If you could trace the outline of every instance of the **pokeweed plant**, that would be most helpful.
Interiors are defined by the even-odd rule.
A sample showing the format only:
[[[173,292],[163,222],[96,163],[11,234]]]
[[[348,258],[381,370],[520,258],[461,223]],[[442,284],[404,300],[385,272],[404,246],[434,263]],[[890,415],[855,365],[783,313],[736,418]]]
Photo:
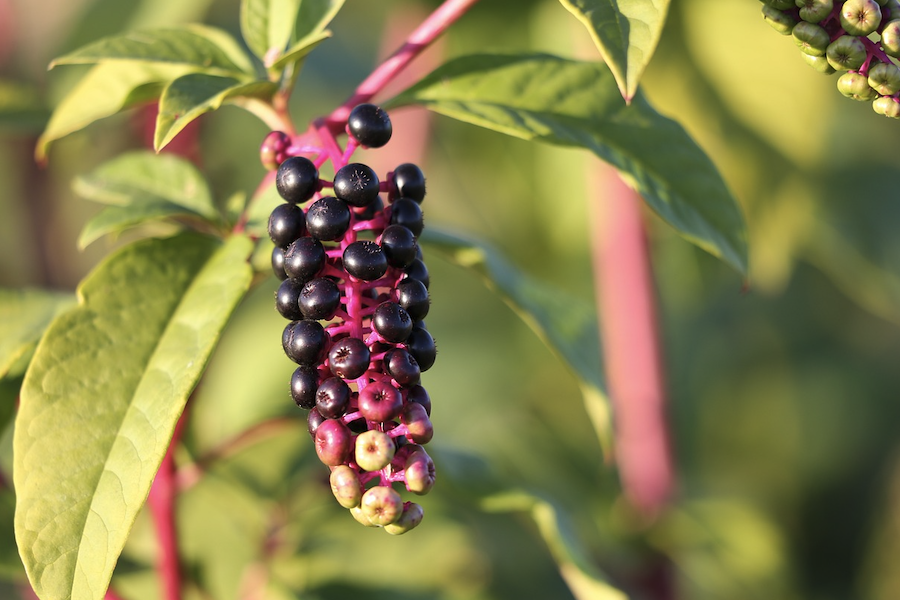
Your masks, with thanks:
[[[344,0],[241,0],[240,25],[244,45],[223,30],[198,24],[131,31],[97,40],[54,60],[51,66],[92,65],[54,111],[36,147],[36,160],[46,161],[51,143],[104,117],[145,103],[158,102],[152,148],[161,152],[195,119],[228,103],[258,116],[273,132],[260,141],[260,158],[267,172],[254,196],[220,209],[201,170],[177,154],[142,151],[124,153],[76,180],[76,191],[106,207],[84,226],[79,245],[131,229],[142,235],[104,259],[78,286],[77,297],[11,294],[2,301],[13,313],[0,360],[7,372],[24,372],[14,438],[15,536],[31,587],[41,600],[116,598],[109,580],[145,500],[155,523],[160,588],[169,600],[183,597],[186,577],[173,512],[179,489],[174,460],[188,413],[184,410],[235,308],[252,288],[274,274],[282,280],[273,307],[290,321],[282,333],[283,350],[298,366],[284,396],[308,410],[308,426],[319,459],[329,467],[335,499],[363,524],[400,535],[418,525],[425,513],[418,504],[402,501],[396,487],[422,495],[435,484],[435,465],[422,446],[432,438],[431,399],[419,379],[435,360],[436,346],[423,321],[430,303],[424,253],[431,250],[480,273],[574,369],[602,441],[610,443],[607,400],[596,343],[596,317],[569,304],[564,310],[493,249],[462,235],[423,226],[424,173],[408,162],[381,176],[351,158],[357,148],[382,146],[391,136],[391,112],[418,107],[517,138],[586,149],[613,166],[656,213],[690,241],[745,274],[747,252],[742,214],[713,163],[677,122],[658,114],[637,88],[664,26],[668,0],[560,1],[587,28],[604,60],[586,61],[540,53],[466,55],[454,58],[395,96],[373,102],[413,58],[477,4],[476,0],[446,0],[333,112],[299,128],[287,108],[306,56],[329,38],[328,25],[344,7]],[[565,516],[544,499],[520,493],[494,496],[487,509],[530,511],[572,591],[580,597],[624,598],[591,563],[564,525]],[[178,233],[160,238],[148,226],[161,221],[178,226]],[[335,173],[328,181],[318,171],[328,161]],[[264,332],[274,345],[278,331]]]

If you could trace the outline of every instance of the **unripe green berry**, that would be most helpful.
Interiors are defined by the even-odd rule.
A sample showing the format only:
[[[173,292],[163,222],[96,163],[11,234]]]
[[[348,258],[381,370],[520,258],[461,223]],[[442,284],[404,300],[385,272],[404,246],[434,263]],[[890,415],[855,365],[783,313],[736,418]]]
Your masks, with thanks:
[[[881,44],[886,54],[896,57],[900,57],[900,19],[888,22],[884,28],[881,35]]]
[[[869,68],[868,75],[868,85],[882,96],[890,96],[896,94],[900,89],[900,68],[892,63],[885,63],[879,62]]]
[[[842,29],[849,35],[866,36],[875,31],[881,23],[882,17],[881,8],[875,0],[846,0],[841,9],[839,17]]]
[[[413,442],[417,444],[425,444],[432,440],[433,434],[433,426],[423,405],[413,402],[409,402],[404,407],[400,415],[401,423],[407,426],[408,432],[407,437]]]
[[[370,521],[363,511],[361,506],[357,506],[350,509],[350,512],[354,519],[361,524],[367,527],[379,527]]]
[[[882,24],[892,20],[900,18],[900,0],[887,0],[887,2],[882,5]]]
[[[356,440],[355,457],[357,465],[365,471],[379,471],[392,462],[395,451],[395,446],[391,437],[385,433],[375,430],[370,430],[359,434]]]
[[[837,82],[837,86],[840,93],[847,97],[857,100],[869,100],[874,99],[877,95],[873,89],[869,86],[867,78],[861,74],[853,72],[854,73],[843,73]]]
[[[824,56],[827,48],[831,41],[828,32],[821,26],[802,21],[793,28],[792,35],[795,42],[803,53],[814,56]]]
[[[332,492],[339,504],[345,508],[352,508],[360,505],[363,490],[357,474],[355,470],[345,465],[339,465],[332,470],[330,477],[330,484]]]
[[[399,519],[394,523],[384,526],[386,532],[392,535],[401,535],[413,529],[420,524],[424,516],[424,512],[421,506],[412,502],[408,502],[404,504],[403,511]]]
[[[766,22],[774,29],[783,35],[790,35],[797,22],[796,18],[789,14],[776,9],[768,5],[762,6],[762,13]]]
[[[892,98],[884,96],[875,100],[873,103],[873,108],[875,112],[896,119],[900,119],[900,104]]]
[[[800,16],[803,21],[811,23],[818,23],[825,19],[833,10],[833,0],[795,0],[796,6],[800,8]]]
[[[838,38],[827,47],[826,54],[829,63],[835,70],[845,71],[856,70],[860,68],[865,61],[867,54],[865,46],[858,37],[850,35],[845,35]]]
[[[435,482],[435,469],[433,461],[424,449],[418,446],[418,450],[410,453],[407,459],[404,471],[406,486],[409,491],[419,495],[425,495],[431,490]]]
[[[764,4],[778,10],[788,10],[794,8],[794,0],[760,0]]]
[[[835,69],[830,65],[826,57],[822,56],[812,56],[801,52],[801,54],[805,62],[817,71],[823,74],[828,75],[835,73]]]
[[[403,502],[399,494],[389,486],[375,486],[365,492],[360,503],[362,514],[373,524],[377,526],[384,526],[398,521],[402,514],[403,508]]]

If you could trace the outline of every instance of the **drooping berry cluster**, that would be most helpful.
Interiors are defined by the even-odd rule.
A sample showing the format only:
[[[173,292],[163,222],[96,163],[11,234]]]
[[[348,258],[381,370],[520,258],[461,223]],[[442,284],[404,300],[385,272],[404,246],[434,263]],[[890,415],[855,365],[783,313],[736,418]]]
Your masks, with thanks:
[[[276,294],[276,309],[289,321],[281,340],[286,355],[298,364],[291,381],[291,395],[298,406],[309,410],[308,427],[319,459],[331,468],[331,488],[336,499],[363,525],[384,527],[391,534],[402,534],[418,525],[424,514],[420,505],[403,501],[394,484],[418,495],[426,494],[434,484],[434,464],[422,445],[432,440],[431,399],[420,383],[420,374],[434,365],[436,346],[423,321],[430,308],[429,277],[417,240],[424,226],[420,205],[425,196],[425,177],[417,165],[406,163],[395,168],[382,183],[371,167],[347,161],[357,146],[377,148],[389,142],[393,128],[386,112],[371,104],[361,104],[351,111],[346,130],[350,138],[344,151],[321,123],[316,132],[320,144],[295,144],[287,134],[273,131],[262,144],[262,163],[273,168],[277,162],[276,187],[285,202],[272,210],[267,229],[274,244],[271,267],[282,282]],[[333,182],[320,180],[318,166],[331,159],[336,169]]]
[[[762,10],[765,20],[782,34],[792,36],[807,63],[821,73],[830,74],[841,71],[837,86],[842,94],[855,100],[872,101],[875,112],[894,118],[900,118],[900,68],[891,57],[900,57],[900,0],[765,0],[761,0],[764,5]]]

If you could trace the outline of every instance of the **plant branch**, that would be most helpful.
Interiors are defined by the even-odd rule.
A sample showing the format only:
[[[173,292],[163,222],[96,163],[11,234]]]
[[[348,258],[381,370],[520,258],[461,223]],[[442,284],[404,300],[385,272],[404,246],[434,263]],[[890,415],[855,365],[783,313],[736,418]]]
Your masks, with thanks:
[[[327,126],[335,135],[342,132],[352,108],[361,103],[368,102],[399,74],[410,62],[432,43],[451,25],[468,11],[479,0],[447,0],[412,32],[402,46],[372,72],[356,89],[353,95],[342,105],[333,111],[326,119]]]

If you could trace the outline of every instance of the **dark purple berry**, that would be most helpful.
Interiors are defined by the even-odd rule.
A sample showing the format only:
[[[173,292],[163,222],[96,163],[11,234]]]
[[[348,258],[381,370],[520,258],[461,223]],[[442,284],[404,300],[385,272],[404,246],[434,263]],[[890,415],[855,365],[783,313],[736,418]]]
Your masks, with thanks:
[[[315,278],[302,285],[299,297],[299,307],[305,319],[331,319],[340,305],[340,291],[336,283],[328,278]]]
[[[292,320],[298,320],[303,319],[303,314],[299,305],[299,300],[301,295],[302,287],[302,283],[289,279],[285,279],[281,284],[276,292],[275,301],[276,308],[281,315],[286,318]]]
[[[428,270],[424,262],[420,259],[416,259],[404,270],[405,274],[404,280],[416,280],[421,282],[427,290],[430,284],[430,278]]]
[[[330,377],[321,383],[316,393],[316,408],[321,415],[326,418],[337,418],[343,415],[349,406],[350,402],[351,392],[350,388],[343,380],[338,377]]]
[[[285,271],[284,264],[284,249],[276,245],[273,249],[271,257],[271,261],[273,272],[277,278],[283,281],[288,277]]]
[[[407,387],[418,384],[420,379],[421,370],[415,359],[410,352],[402,348],[398,348],[388,351],[384,356],[383,363],[384,371],[388,374],[402,387]]]
[[[407,393],[407,401],[409,402],[421,404],[425,408],[426,414],[430,416],[432,404],[430,397],[426,389],[420,385],[415,385],[410,387]]]
[[[376,200],[367,206],[363,210],[356,212],[358,221],[365,221],[370,220],[375,217],[375,215],[384,210],[384,204],[381,198],[379,196]]]
[[[420,280],[407,278],[401,281],[396,287],[398,295],[398,302],[408,313],[414,321],[420,321],[428,314],[430,307],[430,296],[426,287]]]
[[[393,420],[400,414],[403,404],[401,392],[387,381],[376,381],[366,386],[359,394],[358,403],[360,411],[365,419],[378,422],[385,422]]]
[[[302,209],[294,204],[285,203],[277,206],[270,215],[268,222],[268,234],[276,246],[284,247],[303,235],[305,231],[305,217]]]
[[[311,436],[315,435],[316,430],[321,423],[325,421],[325,419],[314,407],[309,411],[308,418],[308,431]]]
[[[320,361],[324,355],[329,340],[329,336],[320,323],[312,320],[299,320],[288,324],[283,331],[282,343],[285,353],[290,359],[299,364],[311,365]]]
[[[290,244],[284,251],[284,272],[291,278],[305,282],[316,276],[322,269],[326,262],[326,252],[320,241],[311,237],[301,237]]]
[[[386,257],[388,265],[402,269],[406,267],[416,258],[417,244],[415,236],[410,229],[401,225],[391,225],[384,229],[380,239],[380,245]]]
[[[335,376],[350,380],[359,378],[368,370],[370,362],[370,350],[361,339],[350,337],[346,337],[334,343],[328,355],[328,365],[331,371]]]
[[[260,159],[264,167],[268,170],[275,170],[285,157],[285,152],[291,144],[290,138],[286,133],[279,131],[271,131],[264,139],[260,148]]]
[[[318,171],[314,164],[309,159],[299,156],[294,156],[286,159],[279,165],[276,175],[276,188],[280,196],[289,203],[296,204],[304,203],[312,197],[319,187]]]
[[[366,281],[373,281],[378,279],[386,273],[388,265],[387,259],[380,245],[370,240],[360,240],[352,243],[347,246],[343,254],[343,266],[347,273],[358,279]]]
[[[373,314],[372,324],[374,328],[382,338],[391,343],[401,343],[405,341],[411,332],[413,323],[408,313],[398,304],[394,302],[384,302],[376,308]]]
[[[432,367],[436,358],[436,346],[433,338],[427,330],[423,328],[414,328],[405,342],[408,351],[416,361],[422,372],[426,371]]]
[[[332,196],[327,196],[318,200],[309,207],[306,217],[306,227],[310,235],[320,240],[327,241],[336,241],[343,237],[349,227],[351,216],[350,210],[345,202]]]
[[[392,178],[393,186],[396,191],[396,196],[408,198],[413,200],[418,203],[422,202],[426,193],[426,184],[424,175],[420,168],[416,165],[411,163],[406,163],[399,166],[394,170]]]
[[[400,198],[391,205],[391,210],[390,223],[403,226],[407,228],[417,237],[420,235],[424,227],[424,218],[419,204],[412,200],[407,198]]]
[[[348,131],[363,147],[376,148],[384,146],[390,140],[392,133],[392,126],[388,114],[381,108],[372,104],[359,104],[350,113],[347,126]]]
[[[318,388],[318,373],[315,367],[300,365],[294,372],[291,379],[291,395],[298,407],[309,409],[315,407],[316,401],[316,392]]]
[[[339,169],[335,175],[333,185],[335,196],[349,204],[358,207],[368,206],[379,197],[379,180],[374,170],[365,164],[351,163]]]
[[[368,430],[368,424],[365,418],[358,418],[348,423],[348,426],[351,431],[356,434],[362,433]]]
[[[341,420],[327,419],[319,425],[314,436],[316,452],[321,462],[330,466],[342,465],[349,457],[352,450],[353,442],[352,434],[345,424]]]

